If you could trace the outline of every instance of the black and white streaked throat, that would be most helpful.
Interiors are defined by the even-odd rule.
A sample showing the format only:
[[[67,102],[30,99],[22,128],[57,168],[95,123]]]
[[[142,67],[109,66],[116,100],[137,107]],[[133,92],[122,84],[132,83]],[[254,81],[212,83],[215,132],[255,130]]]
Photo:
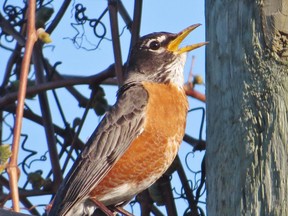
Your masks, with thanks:
[[[187,28],[176,34],[165,32],[152,33],[145,36],[141,37],[132,50],[131,53],[128,65],[127,78],[125,83],[132,82],[143,81],[147,81],[165,83],[171,83],[171,82],[180,87],[182,87],[184,82],[183,73],[184,67],[186,60],[186,54],[190,51],[200,47],[208,43],[206,42],[199,43],[179,48],[180,43],[186,38],[188,34],[201,24],[195,24]]]

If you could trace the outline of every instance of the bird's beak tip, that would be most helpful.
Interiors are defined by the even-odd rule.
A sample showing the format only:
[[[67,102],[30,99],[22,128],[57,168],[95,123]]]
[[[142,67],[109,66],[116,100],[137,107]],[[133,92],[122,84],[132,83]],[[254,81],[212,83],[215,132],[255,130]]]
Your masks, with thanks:
[[[209,42],[204,42],[191,45],[181,48],[179,48],[180,43],[188,36],[190,32],[191,32],[198,27],[202,25],[198,23],[190,26],[186,28],[177,34],[176,38],[171,41],[168,46],[168,50],[172,52],[180,54],[183,53],[188,52],[195,49],[205,45]]]

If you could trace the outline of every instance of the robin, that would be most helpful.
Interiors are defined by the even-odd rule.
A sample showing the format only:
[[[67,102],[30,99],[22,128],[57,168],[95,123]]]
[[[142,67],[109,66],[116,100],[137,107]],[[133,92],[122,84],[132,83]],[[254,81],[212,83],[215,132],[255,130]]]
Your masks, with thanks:
[[[183,71],[187,52],[207,44],[204,42],[179,48],[179,45],[190,32],[200,25],[195,24],[176,34],[164,32],[154,33],[141,37],[132,49],[123,86],[119,90],[117,96],[117,102],[105,116],[93,133],[83,151],[79,156],[59,188],[48,216],[72,216],[92,215],[95,209],[107,206],[110,208],[120,206],[129,201],[136,195],[150,186],[168,169],[177,154],[181,142],[184,135],[188,105],[187,99],[183,87],[184,82]]]

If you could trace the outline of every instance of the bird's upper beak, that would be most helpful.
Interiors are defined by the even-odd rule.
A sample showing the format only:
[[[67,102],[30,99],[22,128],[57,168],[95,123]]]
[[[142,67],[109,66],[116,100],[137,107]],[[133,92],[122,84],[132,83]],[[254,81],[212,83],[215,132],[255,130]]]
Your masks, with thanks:
[[[189,33],[201,25],[202,24],[195,24],[188,27],[177,34],[175,39],[172,40],[168,45],[168,50],[175,53],[180,54],[186,52],[188,52],[195,49],[207,44],[209,42],[204,42],[191,45],[180,48],[179,47],[180,43],[187,37]]]

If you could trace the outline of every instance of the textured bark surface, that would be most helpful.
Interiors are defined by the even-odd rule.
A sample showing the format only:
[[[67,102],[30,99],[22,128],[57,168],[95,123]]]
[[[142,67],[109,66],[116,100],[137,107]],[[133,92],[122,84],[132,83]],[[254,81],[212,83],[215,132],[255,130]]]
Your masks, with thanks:
[[[288,20],[287,22],[288,14],[288,0],[263,0],[262,4],[261,18],[262,16],[262,24],[265,41],[266,45],[276,53],[279,57],[283,59],[288,60]]]
[[[287,48],[282,44],[282,55],[271,45],[277,43],[275,27],[279,21],[272,17],[273,13],[267,14],[272,11],[270,4],[274,3],[273,8],[282,8],[288,0],[278,1],[217,0],[206,0],[206,17],[207,39],[210,43],[207,47],[206,83],[207,107],[207,153],[206,157],[207,175],[207,212],[209,216],[263,215],[267,216],[288,215],[288,184],[287,180],[288,172],[288,146],[287,142],[288,128],[287,116],[288,106],[288,68],[285,54]],[[282,19],[282,30],[288,27],[288,19]],[[267,25],[267,16],[270,24],[273,20],[273,25]],[[269,37],[276,40],[269,42]]]

